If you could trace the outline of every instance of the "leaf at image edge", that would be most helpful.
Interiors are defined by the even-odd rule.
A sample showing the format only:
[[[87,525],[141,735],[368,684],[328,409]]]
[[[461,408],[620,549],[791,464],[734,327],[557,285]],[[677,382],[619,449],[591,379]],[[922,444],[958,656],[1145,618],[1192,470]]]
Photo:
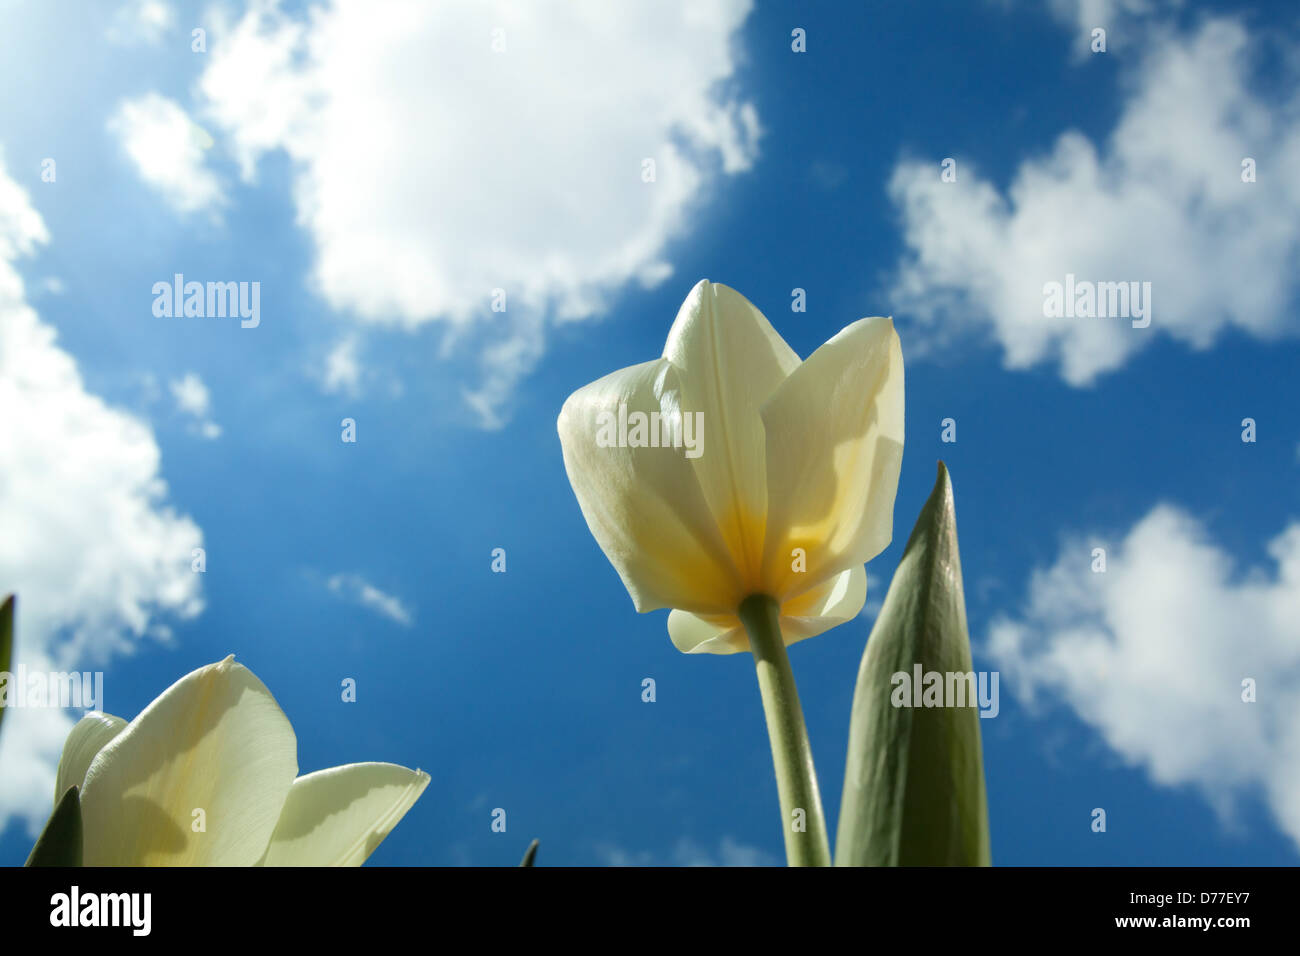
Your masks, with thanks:
[[[8,674],[10,669],[13,635],[13,624],[15,608],[15,595],[9,594],[0,605],[0,673]],[[0,722],[3,722],[4,710],[3,702],[0,700]]]
[[[528,847],[518,867],[534,867],[536,855],[539,845],[539,840],[534,838]]]
[[[58,804],[33,848],[25,866],[38,867],[78,867],[82,865],[83,833],[78,788],[74,786],[68,789]]]

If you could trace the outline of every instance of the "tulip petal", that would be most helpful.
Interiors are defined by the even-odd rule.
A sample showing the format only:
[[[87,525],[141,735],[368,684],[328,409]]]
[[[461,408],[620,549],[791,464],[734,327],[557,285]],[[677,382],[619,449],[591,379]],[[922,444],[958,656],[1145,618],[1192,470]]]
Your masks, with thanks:
[[[573,393],[563,406],[557,424],[567,473],[590,531],[622,579],[639,612],[672,606],[707,613],[733,610],[744,596],[740,579],[699,486],[684,447],[619,447],[638,438],[630,428],[626,435],[618,434],[633,413],[674,417],[682,408],[678,373],[667,360],[661,359],[617,371]]]
[[[262,864],[266,866],[360,866],[410,809],[430,781],[429,774],[388,763],[369,762],[340,766],[307,774],[294,781]]]
[[[782,605],[779,622],[783,641],[788,646],[799,641],[822,633],[857,616],[865,605],[867,578],[864,566],[858,565],[834,576]],[[684,653],[730,654],[750,651],[747,633],[736,615],[697,615],[675,609],[669,614],[668,627],[673,646]]]
[[[748,639],[737,615],[714,615],[702,616],[679,610],[673,610],[668,617],[668,630],[673,644],[682,653],[692,653],[732,654],[749,650]]]
[[[760,311],[741,294],[726,286],[702,281],[691,290],[670,331],[663,354],[680,373],[683,411],[702,413],[703,453],[691,462],[726,544],[745,580],[743,598],[759,590],[768,497],[765,451],[765,434],[760,408],[799,365],[799,359]]]
[[[296,741],[291,725],[268,690],[254,674],[231,657],[187,674],[157,698],[96,756],[88,769],[82,801],[86,865],[192,865],[247,866],[259,861],[265,851],[297,772]],[[199,819],[204,820],[203,832],[196,832]]]
[[[851,324],[822,346],[785,380],[761,411],[767,438],[768,516],[764,563],[765,580],[780,601],[799,594],[847,568],[865,563],[889,545],[904,436],[904,382],[901,349],[891,319],[870,317]],[[795,549],[803,549],[806,565],[802,573],[792,569]]]
[[[82,787],[89,767],[96,755],[128,725],[123,718],[99,712],[89,712],[68,733],[57,770],[55,798],[56,806],[70,786]]]
[[[780,623],[783,636],[787,645],[822,633],[856,617],[865,605],[867,590],[867,574],[862,564],[855,566],[825,581],[820,585],[789,600],[782,605]]]

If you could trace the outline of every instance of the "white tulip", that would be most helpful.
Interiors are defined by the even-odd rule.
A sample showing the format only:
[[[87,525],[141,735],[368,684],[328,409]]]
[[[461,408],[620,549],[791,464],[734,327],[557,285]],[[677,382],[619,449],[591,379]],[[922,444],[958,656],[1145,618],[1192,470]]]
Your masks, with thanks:
[[[157,697],[131,722],[97,712],[87,715],[70,731],[58,769],[56,800],[71,786],[79,786],[83,829],[83,861],[85,866],[297,866],[360,865],[409,810],[429,782],[428,774],[385,763],[350,764],[297,777],[296,739],[292,726],[268,690],[253,673],[230,657],[187,674]]]
[[[732,653],[751,649],[738,611],[745,598],[761,594],[778,602],[781,638],[789,645],[855,617],[866,603],[865,563],[889,545],[904,435],[903,365],[899,341],[890,318],[868,318],[852,323],[802,362],[755,306],[729,287],[701,280],[682,304],[661,358],[617,371],[575,392],[564,405],[557,422],[567,473],[591,532],[619,574],[639,612],[672,607],[667,626],[672,640],[682,652]],[[609,441],[611,416],[621,424],[638,411],[652,422],[697,422],[694,450],[620,428],[618,444]]]

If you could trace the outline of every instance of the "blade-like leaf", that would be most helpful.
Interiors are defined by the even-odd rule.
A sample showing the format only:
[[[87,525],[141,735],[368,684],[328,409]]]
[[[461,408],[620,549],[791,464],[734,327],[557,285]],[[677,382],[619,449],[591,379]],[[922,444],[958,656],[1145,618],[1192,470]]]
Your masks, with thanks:
[[[521,867],[533,867],[535,864],[535,860],[539,844],[538,840],[534,838],[527,849],[524,856],[519,865]]]
[[[991,865],[978,709],[973,699],[958,707],[945,693],[940,707],[915,706],[912,690],[918,664],[923,675],[938,671],[948,688],[947,674],[973,674],[965,611],[952,490],[946,466],[939,462],[937,482],[916,523],[871,634],[859,672],[852,709],[847,766],[835,855],[835,865]]]
[[[15,596],[11,594],[0,604],[0,674],[5,675],[6,687],[6,695],[0,695],[0,722],[4,719],[4,698],[11,689],[9,685],[11,678],[9,674],[12,651],[13,631],[13,622],[15,607]]]
[[[38,839],[25,865],[33,867],[78,867],[82,865],[83,838],[82,823],[78,787],[69,788],[59,802]]]

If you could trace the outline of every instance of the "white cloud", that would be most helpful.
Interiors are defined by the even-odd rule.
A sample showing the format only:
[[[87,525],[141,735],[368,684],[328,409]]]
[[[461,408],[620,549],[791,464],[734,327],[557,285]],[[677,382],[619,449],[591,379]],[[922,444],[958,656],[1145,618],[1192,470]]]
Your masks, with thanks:
[[[220,436],[222,430],[210,417],[211,404],[209,391],[199,375],[191,372],[169,383],[169,387],[179,412],[193,419],[192,429],[206,439],[214,439]]]
[[[208,389],[197,374],[192,372],[170,383],[170,389],[180,411],[197,418],[203,418],[208,415],[210,408],[210,395]]]
[[[663,865],[685,867],[739,867],[772,866],[778,863],[770,854],[760,849],[740,843],[729,836],[725,836],[721,839],[716,855],[688,838],[681,838],[674,846],[667,860],[658,861],[650,851],[630,852],[618,846],[602,844],[596,848],[597,854],[607,866],[656,866]]]
[[[108,39],[114,43],[127,46],[137,44],[158,45],[175,24],[175,10],[163,0],[128,0],[115,12],[108,31]]]
[[[1081,59],[1091,55],[1092,31],[1099,28],[1106,30],[1106,53],[1128,48],[1134,40],[1144,35],[1144,27],[1150,17],[1181,7],[1181,0],[1049,0],[1048,8],[1055,18],[1074,29],[1076,36],[1074,48],[1077,57]]]
[[[883,602],[888,588],[888,583],[879,577],[867,572],[867,599],[862,609],[859,613],[859,617],[874,620],[879,614],[883,606]]]
[[[261,1],[233,24],[214,21],[209,64],[199,83],[205,114],[226,131],[246,177],[252,177],[262,154],[281,149],[291,158],[299,220],[315,243],[314,283],[327,302],[361,320],[410,328],[438,320],[457,336],[495,343],[480,354],[480,382],[465,396],[486,426],[498,425],[515,386],[544,352],[546,323],[598,316],[628,283],[656,284],[671,274],[665,251],[671,238],[685,232],[719,175],[746,170],[756,155],[758,121],[753,106],[726,91],[737,65],[731,43],[749,11],[750,0],[565,1],[522,4],[500,0],[390,3],[380,18],[369,3],[344,0],[298,20]],[[493,289],[506,290],[506,313],[491,311]],[[655,160],[655,182],[642,182],[643,158]]]
[[[327,393],[341,393],[354,396],[359,393],[361,378],[361,366],[358,353],[359,343],[356,336],[344,336],[327,354],[322,375],[322,386]]]
[[[1195,784],[1220,811],[1227,813],[1238,795],[1255,790],[1263,794],[1281,829],[1300,846],[1300,521],[1290,523],[1267,547],[1273,567],[1237,570],[1229,554],[1212,542],[1198,522],[1180,510],[1163,504],[1154,509],[1116,543],[1097,537],[1067,543],[1054,567],[1034,573],[1026,606],[1018,619],[1002,617],[991,625],[987,649],[1021,699],[1033,705],[1043,696],[1064,701],[1128,763],[1142,767],[1161,785]],[[1093,547],[1107,547],[1105,573],[1092,572]],[[1243,679],[1256,680],[1257,702],[1242,702]]]
[[[109,121],[108,128],[118,138],[141,178],[158,191],[173,209],[184,214],[217,207],[226,201],[217,177],[205,166],[205,154],[212,144],[211,136],[195,123],[178,103],[154,93],[150,93],[136,99],[123,101]]]
[[[1118,367],[1162,333],[1196,348],[1207,348],[1229,326],[1266,339],[1300,330],[1292,305],[1300,272],[1300,179],[1289,172],[1300,166],[1300,97],[1272,106],[1250,89],[1253,46],[1244,29],[1232,21],[1212,20],[1190,36],[1153,32],[1116,127],[1100,150],[1077,130],[1062,133],[1050,155],[1024,161],[1005,195],[958,157],[958,182],[941,183],[938,162],[902,161],[892,176],[889,193],[902,212],[907,247],[892,294],[897,312],[929,324],[933,342],[964,332],[987,332],[1002,346],[1005,366],[1018,369],[1055,360],[1065,381],[1081,386]],[[1124,318],[1044,318],[1044,283],[1064,282],[1068,273],[1083,281],[1151,281],[1152,314],[1150,328],[1135,328]],[[1249,156],[1257,163],[1258,182],[1242,182],[1242,161]]]
[[[190,570],[191,549],[203,544],[199,527],[166,504],[166,487],[159,474],[160,454],[148,425],[87,392],[73,358],[56,344],[56,332],[29,306],[15,262],[50,240],[45,225],[24,191],[7,175],[0,161],[0,409],[4,410],[0,441],[0,592],[17,592],[16,661],[33,670],[95,669],[114,652],[127,651],[143,636],[166,637],[165,619],[194,617],[202,608],[199,581]],[[0,739],[0,826],[17,815],[34,834],[52,809],[54,771],[72,716],[60,710],[23,708],[7,711]],[[113,699],[111,680],[105,691],[110,711]]]
[[[375,612],[401,626],[408,627],[413,623],[414,617],[412,610],[397,597],[383,592],[358,575],[352,574],[335,574],[328,580],[327,585],[331,591],[343,598]]]

